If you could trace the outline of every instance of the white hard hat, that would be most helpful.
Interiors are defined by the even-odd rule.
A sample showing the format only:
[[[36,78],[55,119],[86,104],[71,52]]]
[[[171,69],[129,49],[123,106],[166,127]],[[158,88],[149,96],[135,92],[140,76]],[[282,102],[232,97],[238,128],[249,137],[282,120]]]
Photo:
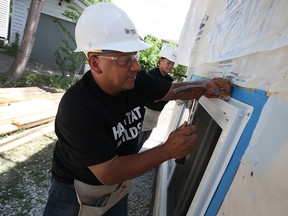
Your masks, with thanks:
[[[112,3],[101,2],[91,6],[86,7],[83,12],[79,18],[75,30],[75,36],[77,47],[75,52],[82,52],[87,53],[93,51],[97,51],[101,52],[104,50],[108,50],[126,52],[133,52],[142,50],[150,48],[151,46],[140,39],[140,38],[133,23],[126,13]]]
[[[175,47],[169,46],[165,46],[167,47],[162,47],[162,48],[159,53],[159,56],[162,57],[163,57],[175,63],[176,61],[177,55],[177,51]]]

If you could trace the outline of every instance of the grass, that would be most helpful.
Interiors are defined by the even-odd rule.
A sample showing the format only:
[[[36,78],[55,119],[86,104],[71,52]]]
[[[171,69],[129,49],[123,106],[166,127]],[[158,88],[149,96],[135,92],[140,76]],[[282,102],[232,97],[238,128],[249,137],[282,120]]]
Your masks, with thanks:
[[[17,82],[13,82],[7,81],[6,75],[4,74],[0,74],[0,87],[6,87],[4,88],[15,87],[34,87],[36,86],[41,88],[45,87],[49,90],[53,92],[60,92],[67,89],[75,82],[74,77],[71,76],[63,77],[61,75],[54,73],[56,74],[49,74],[30,72],[29,73],[25,72],[22,76],[20,80]]]

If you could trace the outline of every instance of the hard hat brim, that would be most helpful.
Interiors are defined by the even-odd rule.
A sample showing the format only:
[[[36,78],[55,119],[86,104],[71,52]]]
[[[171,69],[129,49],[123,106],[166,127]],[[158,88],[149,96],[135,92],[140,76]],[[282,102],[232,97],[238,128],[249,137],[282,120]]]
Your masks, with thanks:
[[[135,52],[151,48],[151,45],[143,41],[139,40],[135,41],[125,41],[127,42],[122,41],[119,43],[112,43],[102,44],[102,46],[92,45],[91,47],[82,49],[80,47],[78,50],[78,48],[73,52],[83,52],[87,53],[92,51],[95,50],[112,50],[122,52]]]

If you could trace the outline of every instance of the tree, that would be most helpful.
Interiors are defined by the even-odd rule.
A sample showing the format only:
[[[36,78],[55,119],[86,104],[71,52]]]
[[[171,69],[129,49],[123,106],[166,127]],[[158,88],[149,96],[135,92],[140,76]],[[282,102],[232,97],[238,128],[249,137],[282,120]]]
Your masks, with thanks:
[[[140,57],[139,62],[141,66],[144,71],[148,71],[156,67],[158,67],[159,61],[159,52],[161,48],[162,44],[161,40],[154,36],[150,34],[149,34],[144,37],[144,41],[152,46],[151,47],[151,48],[144,50],[143,49],[140,53]]]
[[[31,54],[35,39],[35,37],[42,9],[44,4],[44,0],[31,0],[31,2],[27,20],[26,23],[22,40],[21,44],[18,50],[14,61],[7,73],[7,80],[10,81],[16,82],[16,81],[20,80],[21,77],[26,67],[26,66]]]

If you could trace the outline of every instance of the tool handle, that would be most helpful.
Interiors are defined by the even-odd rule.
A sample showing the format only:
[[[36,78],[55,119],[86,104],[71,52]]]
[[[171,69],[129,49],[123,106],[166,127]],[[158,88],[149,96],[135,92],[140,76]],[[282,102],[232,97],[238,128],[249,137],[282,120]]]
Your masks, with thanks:
[[[180,159],[176,159],[175,162],[178,164],[184,164],[185,162],[185,157],[184,157]]]
[[[195,100],[194,99],[194,103],[192,103],[189,109],[190,111],[189,110],[189,115],[188,119],[187,126],[190,125],[192,125],[194,114],[198,106],[198,102]],[[184,157],[180,159],[176,159],[175,162],[178,164],[184,164],[185,162],[185,157]]]

